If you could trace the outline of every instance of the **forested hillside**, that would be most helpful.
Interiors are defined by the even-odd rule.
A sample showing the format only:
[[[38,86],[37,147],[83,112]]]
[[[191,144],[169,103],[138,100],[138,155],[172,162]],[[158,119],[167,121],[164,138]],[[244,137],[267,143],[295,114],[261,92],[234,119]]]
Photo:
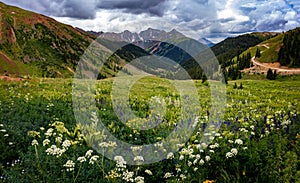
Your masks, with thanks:
[[[283,41],[283,45],[280,50],[278,54],[278,60],[282,66],[283,65],[290,67],[300,67],[300,28],[296,28],[285,33]]]
[[[249,48],[250,47],[254,46],[262,42],[278,35],[278,33],[258,32],[259,33],[254,33],[241,35],[236,37],[232,37],[228,38],[212,47],[212,50],[217,57],[220,63],[222,64],[227,61],[229,61],[233,58]]]

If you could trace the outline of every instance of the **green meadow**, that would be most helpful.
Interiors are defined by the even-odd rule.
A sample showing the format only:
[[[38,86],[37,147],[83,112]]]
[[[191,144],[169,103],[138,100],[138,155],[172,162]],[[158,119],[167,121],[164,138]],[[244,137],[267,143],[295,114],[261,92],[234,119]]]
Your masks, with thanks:
[[[188,106],[197,110],[192,119],[196,127],[189,139],[184,143],[175,145],[181,148],[176,152],[168,152],[167,144],[161,143],[160,148],[168,154],[164,160],[150,164],[143,164],[143,157],[136,155],[135,160],[141,163],[136,165],[128,164],[123,156],[116,156],[114,161],[104,156],[93,146],[91,142],[96,143],[103,148],[118,148],[118,142],[108,141],[101,131],[97,130],[100,122],[118,139],[134,145],[140,145],[158,143],[165,138],[177,127],[182,105],[179,93],[170,80],[153,77],[146,77],[139,80],[129,89],[128,103],[137,118],[130,121],[126,124],[122,123],[115,114],[111,98],[114,78],[97,81],[94,95],[98,116],[94,113],[87,111],[90,115],[89,129],[88,133],[84,132],[87,127],[84,123],[78,123],[74,116],[72,98],[73,79],[58,79],[32,78],[21,81],[0,81],[0,182],[154,182],[277,182],[300,182],[300,121],[299,117],[300,105],[300,76],[280,77],[275,80],[261,80],[245,76],[243,80],[231,81],[226,86],[226,102],[221,104],[225,112],[221,121],[210,121],[211,106],[214,100],[211,96],[211,82],[193,81],[198,93],[191,93],[199,99],[199,106]],[[163,120],[158,126],[145,130],[130,128],[131,123],[143,125],[144,119],[151,118],[156,119],[151,109],[160,108],[166,112],[157,115]],[[210,139],[209,143],[202,139]],[[180,81],[184,86],[185,81]]]

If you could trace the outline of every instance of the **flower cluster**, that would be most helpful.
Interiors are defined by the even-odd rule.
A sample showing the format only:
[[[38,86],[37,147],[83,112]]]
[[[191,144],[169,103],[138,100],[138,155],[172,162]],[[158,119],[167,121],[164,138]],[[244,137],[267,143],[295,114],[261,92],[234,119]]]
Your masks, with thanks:
[[[75,163],[71,160],[69,160],[62,166],[66,167],[66,171],[69,172],[74,171],[75,165]]]

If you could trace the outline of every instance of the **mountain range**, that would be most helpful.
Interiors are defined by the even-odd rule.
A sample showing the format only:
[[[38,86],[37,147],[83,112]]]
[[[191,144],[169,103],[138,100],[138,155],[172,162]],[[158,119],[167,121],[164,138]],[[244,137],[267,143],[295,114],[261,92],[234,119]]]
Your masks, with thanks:
[[[191,56],[180,49],[180,45],[184,44],[187,40],[183,34],[174,29],[170,31],[159,30],[150,28],[138,33],[134,33],[127,30],[120,33],[87,31],[58,22],[53,19],[43,15],[21,9],[17,7],[7,5],[0,2],[0,75],[9,75],[17,77],[23,76],[50,77],[73,77],[78,62],[85,51],[96,39],[104,48],[110,48],[117,44],[129,44],[123,48],[112,53],[108,51],[108,54],[112,54],[100,73],[98,78],[112,77],[127,63],[136,58],[143,56],[155,55],[159,57],[165,57],[173,60],[187,70],[190,75],[194,78],[201,78],[203,74]],[[228,38],[221,42],[215,45],[205,38],[189,42],[195,46],[206,48],[210,47],[213,52],[220,62],[222,64],[253,47],[269,40],[276,39],[276,37],[282,37],[278,41],[276,49],[270,50],[275,56],[273,61],[282,60],[288,60],[287,66],[297,66],[297,58],[295,58],[299,52],[297,41],[300,33],[298,28],[293,31],[282,33],[260,32],[241,35],[236,37]],[[166,42],[168,41],[176,41],[177,47]],[[157,72],[154,68],[150,68],[149,72]],[[261,59],[261,63],[269,61]]]

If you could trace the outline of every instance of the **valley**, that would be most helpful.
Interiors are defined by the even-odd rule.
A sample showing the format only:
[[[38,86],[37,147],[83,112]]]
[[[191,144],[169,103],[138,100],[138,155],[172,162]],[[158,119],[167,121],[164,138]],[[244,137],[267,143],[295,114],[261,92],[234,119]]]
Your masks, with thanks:
[[[300,173],[300,27],[278,32],[254,31],[227,38],[215,44],[205,37],[191,39],[176,29],[164,30],[149,28],[135,32],[124,29],[122,32],[104,32],[105,27],[99,27],[100,31],[86,30],[60,22],[53,18],[0,2],[0,178],[0,182],[77,182],[108,183],[131,182],[139,183],[150,182],[197,182],[201,183],[220,182],[251,182],[281,183],[292,182],[299,183]],[[88,14],[88,21],[94,18],[107,18],[113,22],[126,21],[132,16],[146,17],[148,13],[163,20],[164,13],[159,14],[160,4],[150,0],[134,7],[135,1],[106,1],[96,6],[99,10],[105,9],[104,14]],[[61,4],[57,2],[50,5],[68,6],[64,11],[55,11],[58,19],[71,12],[71,16],[64,20],[75,20],[76,9],[70,9],[71,4],[65,2]],[[127,13],[128,17],[107,16],[107,12]],[[90,10],[90,3],[85,11],[80,11],[80,18],[76,19],[79,23]],[[149,2],[151,6],[146,13],[138,14]],[[49,1],[31,2],[39,8]],[[236,22],[232,16],[221,20],[223,27],[225,21]],[[245,6],[243,10],[248,11],[257,9]],[[212,33],[224,34],[212,28]],[[293,17],[291,12],[285,19]],[[190,20],[193,24],[198,21]]]

